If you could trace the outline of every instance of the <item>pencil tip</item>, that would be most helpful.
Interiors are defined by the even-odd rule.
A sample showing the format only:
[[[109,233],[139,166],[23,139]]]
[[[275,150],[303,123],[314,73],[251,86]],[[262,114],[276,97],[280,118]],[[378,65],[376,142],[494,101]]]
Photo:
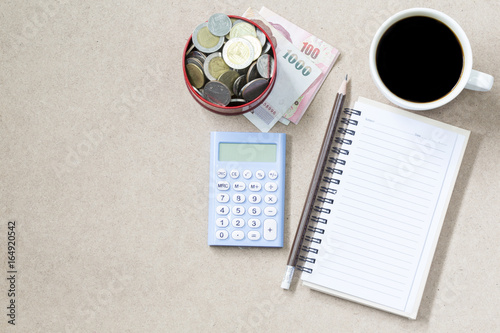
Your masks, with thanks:
[[[348,81],[348,74],[346,74],[345,81]]]
[[[348,80],[348,76],[346,75],[345,79],[342,83],[340,88],[339,89],[338,93],[345,95],[346,95],[346,88]]]

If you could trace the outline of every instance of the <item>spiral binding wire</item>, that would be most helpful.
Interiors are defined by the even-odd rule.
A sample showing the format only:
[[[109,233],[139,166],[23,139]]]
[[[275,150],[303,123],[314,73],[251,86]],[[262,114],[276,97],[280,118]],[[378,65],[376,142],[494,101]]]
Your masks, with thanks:
[[[337,174],[342,175],[343,171],[343,170],[330,167],[326,167],[325,170],[325,171],[333,174]]]
[[[344,136],[355,136],[355,131],[351,128],[339,127],[336,132],[343,136],[335,137],[334,141],[342,147],[332,147],[330,151],[338,156],[328,158],[329,162],[334,164],[334,168],[329,166],[325,168],[324,173],[330,174],[323,176],[322,180],[326,185],[319,188],[318,192],[323,193],[316,193],[316,200],[322,205],[315,205],[313,209],[317,214],[311,214],[310,220],[310,224],[307,229],[312,235],[306,235],[303,240],[309,244],[305,245],[303,244],[301,249],[306,255],[299,255],[299,261],[306,263],[315,264],[316,259],[306,254],[312,254],[317,255],[320,249],[313,247],[316,244],[321,244],[321,238],[313,236],[324,235],[325,229],[319,226],[328,224],[328,220],[318,215],[323,214],[330,214],[332,209],[321,206],[324,204],[334,204],[334,199],[324,196],[330,194],[335,195],[338,191],[328,185],[340,185],[340,179],[334,178],[343,174],[343,170],[338,167],[346,165],[346,160],[342,159],[340,155],[349,155],[349,149],[342,148],[347,145],[352,145],[353,140]],[[358,120],[344,117],[339,121],[343,124],[349,126],[358,126]],[[343,111],[346,116],[361,116],[361,111],[349,108],[345,108]],[[314,272],[312,268],[299,265],[295,265],[297,269],[303,272],[310,273]]]
[[[301,255],[299,256],[299,260],[312,263],[315,263],[316,260],[313,258],[311,258]]]
[[[344,149],[336,147],[333,147],[332,149],[332,153],[333,152],[340,155],[340,154],[344,155],[348,155],[349,154],[349,150]]]
[[[345,114],[350,115],[355,115],[359,116],[361,115],[361,111],[350,108],[345,108],[344,111]]]
[[[343,165],[345,165],[346,161],[338,158],[332,157],[330,157],[329,160],[329,162],[336,164]]]
[[[323,179],[324,182],[337,185],[340,183],[340,180],[339,180],[335,178],[324,176]]]
[[[327,224],[327,220],[326,219],[315,216],[311,216],[310,220],[316,223],[318,223]]]
[[[319,196],[318,195],[317,200],[323,203],[332,204],[333,204],[334,200],[330,198],[327,198]]]
[[[304,239],[306,241],[313,243],[321,244],[321,240],[322,241],[320,238],[312,237],[308,235],[306,235]]]
[[[321,191],[327,194],[333,194],[333,195],[337,193],[337,190],[335,189],[330,188],[323,186],[321,186],[320,188],[320,192]]]
[[[317,227],[309,226],[308,227],[308,231],[315,233],[322,234],[324,234],[325,230]]]

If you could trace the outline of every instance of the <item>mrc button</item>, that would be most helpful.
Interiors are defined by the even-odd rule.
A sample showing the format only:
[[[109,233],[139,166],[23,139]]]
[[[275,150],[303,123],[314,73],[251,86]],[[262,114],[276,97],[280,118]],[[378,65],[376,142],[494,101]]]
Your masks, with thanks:
[[[229,182],[225,181],[219,181],[217,184],[217,189],[219,190],[226,191],[224,190],[229,190],[230,186]]]

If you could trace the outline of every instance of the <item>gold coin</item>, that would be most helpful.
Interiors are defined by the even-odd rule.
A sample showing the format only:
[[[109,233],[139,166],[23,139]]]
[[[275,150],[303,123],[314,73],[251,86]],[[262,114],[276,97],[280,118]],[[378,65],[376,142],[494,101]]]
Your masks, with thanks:
[[[216,51],[220,49],[224,42],[224,37],[218,37],[213,35],[210,31],[207,26],[207,21],[197,26],[194,31],[192,35],[192,41],[196,48],[200,51],[206,53],[211,53]]]
[[[203,71],[196,65],[193,63],[189,63],[185,65],[186,71],[186,73],[190,82],[195,88],[199,88],[203,87],[205,80]]]
[[[209,64],[209,71],[213,77],[217,78],[218,77],[225,72],[229,71],[230,70],[229,66],[225,63],[222,57],[215,57]]]
[[[256,31],[254,26],[249,23],[245,22],[239,22],[241,23],[236,23],[231,29],[230,33],[229,34],[230,39],[238,37],[246,36],[250,36],[257,37]]]
[[[212,48],[216,46],[219,40],[219,37],[215,36],[209,31],[208,27],[203,27],[198,33],[197,37],[198,41],[203,47],[208,48]]]
[[[195,47],[194,43],[193,45],[192,43],[188,49],[187,48],[186,55],[187,55],[192,52],[192,51]]]
[[[216,52],[209,55],[206,59],[204,65],[204,72],[208,79],[212,81],[217,79],[221,74],[229,70],[230,70],[229,66],[225,63],[220,52]]]
[[[235,22],[240,20],[236,19],[237,18],[230,18],[231,22],[231,26],[234,26]],[[225,37],[226,39],[230,39],[230,32],[226,34]]]
[[[232,96],[233,94],[233,86],[236,79],[240,76],[239,73],[233,70],[230,70],[225,72],[218,77],[218,81],[222,82],[222,83],[228,87],[231,93]]]

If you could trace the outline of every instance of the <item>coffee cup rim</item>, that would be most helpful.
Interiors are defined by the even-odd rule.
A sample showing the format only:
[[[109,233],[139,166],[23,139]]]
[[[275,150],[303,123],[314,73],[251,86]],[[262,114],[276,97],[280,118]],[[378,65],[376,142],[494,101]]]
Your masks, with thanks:
[[[470,43],[464,31],[456,21],[444,13],[434,9],[428,8],[411,8],[399,12],[388,18],[379,28],[375,34],[370,47],[369,56],[369,65],[372,78],[379,89],[383,94],[387,98],[393,103],[407,109],[419,111],[433,109],[444,105],[452,100],[464,89],[471,74],[472,68],[472,52]],[[376,53],[379,41],[388,28],[397,22],[403,19],[415,16],[421,16],[430,17],[438,20],[449,27],[455,35],[461,44],[463,55],[463,66],[461,75],[455,87],[446,95],[434,101],[424,103],[407,101],[395,95],[386,87],[379,76],[376,64]]]

